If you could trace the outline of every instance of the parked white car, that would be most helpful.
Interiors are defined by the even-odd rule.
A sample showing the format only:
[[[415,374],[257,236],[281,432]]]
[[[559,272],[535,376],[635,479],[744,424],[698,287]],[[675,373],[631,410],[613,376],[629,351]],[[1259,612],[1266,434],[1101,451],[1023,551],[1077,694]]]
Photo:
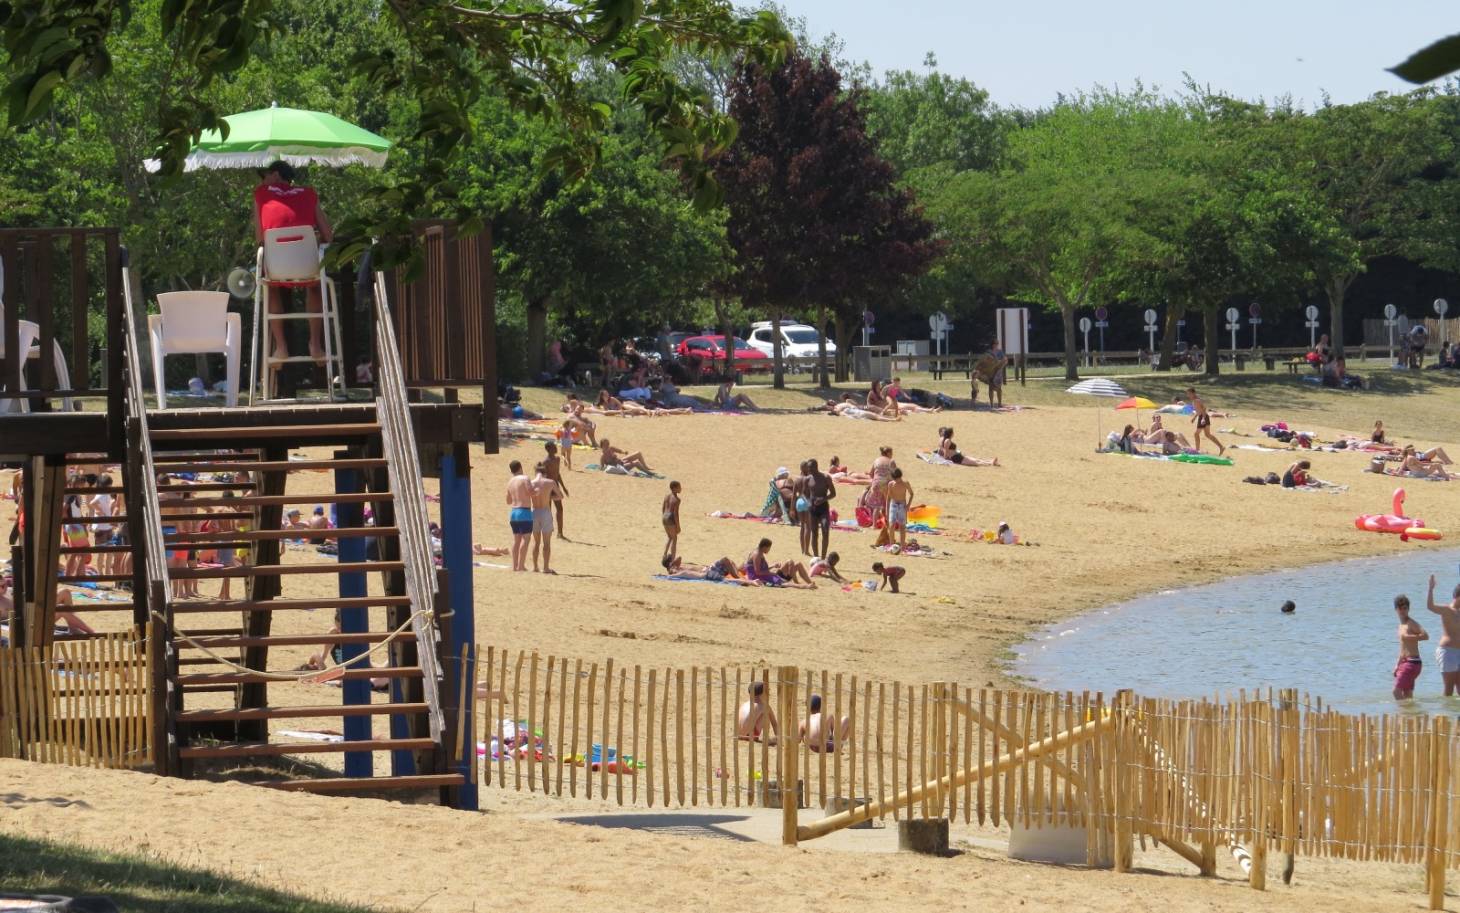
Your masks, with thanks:
[[[815,357],[819,355],[820,333],[813,327],[807,325],[783,321],[780,326],[782,357]],[[771,321],[761,321],[752,324],[748,340],[748,345],[774,358],[774,339]],[[828,357],[834,356],[837,350],[834,342],[828,339],[826,346]]]

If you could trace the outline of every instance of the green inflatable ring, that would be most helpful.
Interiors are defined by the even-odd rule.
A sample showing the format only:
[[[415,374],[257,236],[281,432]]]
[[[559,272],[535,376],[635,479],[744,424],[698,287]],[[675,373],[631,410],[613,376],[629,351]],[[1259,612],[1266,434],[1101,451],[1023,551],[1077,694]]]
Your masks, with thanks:
[[[1177,454],[1169,457],[1170,460],[1184,463],[1218,465],[1228,466],[1233,465],[1233,460],[1227,457],[1204,454]]]

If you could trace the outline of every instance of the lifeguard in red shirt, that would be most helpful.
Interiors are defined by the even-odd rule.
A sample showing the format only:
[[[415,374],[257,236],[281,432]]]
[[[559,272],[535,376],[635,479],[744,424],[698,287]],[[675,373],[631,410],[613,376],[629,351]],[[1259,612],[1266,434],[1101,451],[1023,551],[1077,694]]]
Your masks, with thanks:
[[[254,191],[254,218],[257,242],[262,244],[265,232],[279,228],[309,227],[314,230],[320,243],[332,241],[333,231],[313,187],[294,185],[294,168],[286,162],[276,161],[263,173],[261,183]],[[325,354],[322,341],[322,319],[308,320],[310,356],[321,360]],[[275,357],[289,355],[284,320],[271,323]],[[322,314],[321,290],[317,282],[306,286],[308,313]],[[272,285],[268,290],[270,314],[282,312],[281,288]]]

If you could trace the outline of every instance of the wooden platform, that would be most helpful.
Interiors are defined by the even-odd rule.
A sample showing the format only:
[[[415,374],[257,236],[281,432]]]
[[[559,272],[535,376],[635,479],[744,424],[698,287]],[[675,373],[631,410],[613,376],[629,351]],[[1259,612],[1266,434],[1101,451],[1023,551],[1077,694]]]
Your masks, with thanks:
[[[304,447],[339,442],[338,426],[373,424],[376,420],[374,403],[314,403],[225,408],[188,408],[148,411],[150,428],[161,433],[187,431],[189,448],[264,446],[278,442],[281,428],[298,429],[289,439],[289,446]],[[105,412],[5,414],[0,416],[0,462],[25,460],[37,455],[96,452],[104,448],[109,424]],[[480,404],[449,403],[421,403],[410,406],[417,443],[431,445],[485,442],[489,438],[485,410]],[[240,438],[235,429],[257,426],[260,430],[259,440]],[[234,432],[214,442],[207,434],[210,429],[230,429]]]

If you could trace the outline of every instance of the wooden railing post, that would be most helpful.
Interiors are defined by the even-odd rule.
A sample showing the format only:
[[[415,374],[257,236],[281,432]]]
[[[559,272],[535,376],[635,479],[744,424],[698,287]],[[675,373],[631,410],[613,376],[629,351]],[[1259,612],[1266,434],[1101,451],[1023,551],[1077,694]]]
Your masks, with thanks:
[[[1136,784],[1134,773],[1136,759],[1133,732],[1134,722],[1131,717],[1134,712],[1133,693],[1129,690],[1121,690],[1115,695],[1113,736],[1110,741],[1110,757],[1115,769],[1114,787],[1113,866],[1116,872],[1129,872],[1133,865],[1133,792]]]
[[[1252,830],[1251,867],[1249,873],[1249,885],[1253,890],[1265,891],[1271,789],[1273,738],[1271,723],[1271,705],[1264,701],[1254,701],[1245,705],[1244,710],[1252,717],[1247,730],[1253,735],[1255,765],[1249,775],[1253,784],[1254,821]]]
[[[1281,731],[1280,742],[1282,782],[1282,846],[1283,862],[1282,875],[1284,883],[1290,883],[1294,868],[1297,837],[1299,831],[1298,772],[1300,768],[1300,740],[1299,731],[1301,719],[1297,701],[1298,693],[1296,689],[1285,689],[1280,692]]]
[[[1433,717],[1430,735],[1431,758],[1430,769],[1430,796],[1428,821],[1427,874],[1429,894],[1429,910],[1443,910],[1445,901],[1445,872],[1448,853],[1449,770],[1451,760],[1452,722],[1448,716],[1438,714]]]
[[[799,775],[797,766],[799,741],[796,736],[798,670],[796,666],[781,666],[779,670],[780,737],[778,746],[781,757],[781,769],[780,790],[782,813],[782,844],[788,846],[797,846],[798,833]]]

